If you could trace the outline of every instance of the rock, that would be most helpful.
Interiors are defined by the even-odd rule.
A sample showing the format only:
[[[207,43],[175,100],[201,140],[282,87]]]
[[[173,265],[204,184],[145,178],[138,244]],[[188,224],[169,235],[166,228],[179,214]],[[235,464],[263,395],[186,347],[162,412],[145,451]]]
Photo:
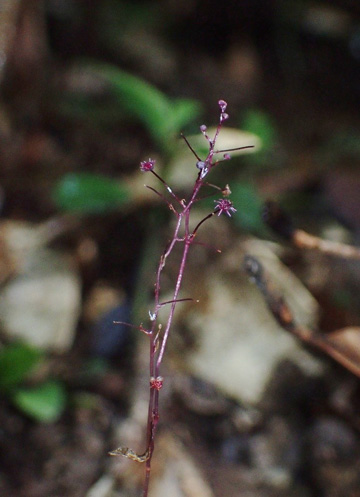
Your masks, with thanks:
[[[158,439],[158,449],[157,460],[161,462],[161,467],[156,467],[156,461],[154,461],[154,468],[153,479],[150,488],[149,497],[215,497],[209,486],[201,474],[200,470],[195,460],[185,448],[180,443],[180,442],[169,433],[163,433]]]
[[[241,267],[244,251],[259,258],[274,281],[287,300],[298,322],[312,326],[317,322],[317,303],[300,281],[281,262],[267,243],[254,240],[241,245],[237,245],[212,269],[207,268],[204,277],[204,286],[206,290],[205,305],[199,306],[189,313],[186,319],[186,327],[192,330],[196,340],[196,345],[187,355],[186,363],[192,374],[212,383],[221,391],[240,402],[255,405],[261,400],[273,373],[280,362],[286,358],[294,362],[308,375],[319,375],[322,370],[321,362],[313,357],[302,348],[301,343],[277,324],[269,312],[261,294],[242,271]]]
[[[18,273],[0,290],[0,323],[5,333],[12,339],[21,339],[32,345],[45,349],[61,353],[69,349],[73,342],[81,305],[81,287],[79,275],[69,259],[63,255],[47,248],[40,248],[36,250],[27,252],[19,267]]]
[[[115,481],[113,477],[108,475],[103,475],[91,488],[87,493],[85,497],[111,497],[114,495],[113,492],[115,485]]]

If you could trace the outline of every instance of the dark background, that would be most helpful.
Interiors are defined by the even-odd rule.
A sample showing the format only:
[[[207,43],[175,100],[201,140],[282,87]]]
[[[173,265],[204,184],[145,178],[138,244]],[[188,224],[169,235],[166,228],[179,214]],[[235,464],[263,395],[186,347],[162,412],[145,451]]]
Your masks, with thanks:
[[[360,9],[356,1],[249,0],[237,1],[189,0],[133,1],[43,0],[6,1],[0,8],[0,155],[1,221],[43,222],[63,214],[53,196],[56,186],[66,173],[97,173],[117,181],[126,176],[134,179],[140,161],[162,152],[142,122],[114,107],[107,87],[80,68],[84,60],[107,62],[153,85],[170,98],[190,98],[200,103],[200,115],[183,131],[196,134],[199,123],[217,123],[218,99],[227,100],[231,126],[252,132],[263,140],[264,150],[250,159],[237,159],[219,179],[244,185],[249,198],[239,210],[240,222],[234,230],[233,238],[249,233],[274,239],[262,226],[251,206],[269,197],[280,201],[301,225],[320,235],[330,222],[344,230],[353,245],[358,243],[360,231]],[[121,334],[102,342],[109,320],[92,330],[82,315],[72,349],[62,354],[49,354],[49,371],[64,382],[73,400],[80,391],[95,395],[98,404],[70,401],[58,422],[48,425],[39,424],[13,407],[5,395],[0,404],[1,443],[4,449],[1,461],[0,488],[8,497],[84,496],[92,484],[108,469],[107,451],[111,449],[115,421],[128,415],[131,403],[136,354],[135,340],[123,329]],[[332,365],[330,377],[311,384],[290,366],[278,372],[271,415],[284,416],[293,429],[288,458],[296,461],[292,467],[293,483],[284,489],[268,484],[253,486],[250,471],[239,481],[239,467],[251,469],[251,436],[271,432],[265,419],[240,435],[225,413],[204,417],[176,398],[170,405],[167,417],[175,423],[186,417],[187,431],[199,437],[198,456],[217,495],[333,497],[359,497],[359,456],[358,381],[340,367]],[[55,239],[55,248],[67,251],[76,259],[81,277],[84,302],[97,283],[105,282],[124,291],[125,297],[120,307],[124,321],[128,321],[138,304],[136,287],[143,267],[142,253],[149,233],[148,205],[135,204],[127,213],[112,210],[94,215],[71,213],[63,234]],[[310,287],[322,306],[320,327],[327,332],[359,322],[359,266],[336,265],[336,278]],[[285,260],[299,276],[307,275],[306,264],[298,254],[290,253]],[[94,356],[107,362],[101,374],[85,378],[84,373]],[[166,238],[167,215],[156,213],[159,242]],[[336,388],[344,394],[342,409],[336,413],[329,399]],[[211,475],[211,464],[224,464],[223,477]],[[308,445],[296,444],[309,424]],[[80,256],[83,241],[90,241],[90,255]],[[332,484],[343,472],[350,476],[342,486]],[[326,425],[317,419],[324,414],[331,417]],[[3,346],[12,341],[4,334],[1,339]],[[250,221],[241,212],[249,207]],[[143,280],[150,289],[152,284],[145,274]]]

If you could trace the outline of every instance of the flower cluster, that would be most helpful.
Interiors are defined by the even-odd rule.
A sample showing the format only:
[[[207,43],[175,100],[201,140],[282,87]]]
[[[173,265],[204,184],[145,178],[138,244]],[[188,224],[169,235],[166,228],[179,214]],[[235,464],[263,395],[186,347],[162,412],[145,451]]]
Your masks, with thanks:
[[[214,137],[210,138],[207,132],[207,126],[204,124],[200,126],[200,130],[208,142],[209,146],[209,152],[205,160],[201,160],[185,137],[183,136],[187,144],[197,159],[196,166],[199,170],[198,180],[200,180],[199,189],[202,183],[202,181],[212,168],[221,162],[229,160],[231,157],[228,152],[231,150],[216,150],[215,145],[219,134],[223,124],[230,116],[226,113],[227,103],[223,100],[219,100],[218,103],[220,110],[220,116],[218,125]],[[140,170],[143,172],[152,172],[165,186],[168,191],[176,201],[180,203],[183,208],[184,206],[183,201],[177,197],[173,191],[168,185],[154,170],[156,161],[150,158],[149,159],[141,162],[140,165]],[[227,198],[223,198],[215,201],[216,205],[213,213],[215,213],[219,216],[224,213],[229,217],[236,211],[231,201]],[[164,198],[162,194],[158,192],[151,187],[148,187],[165,200],[173,212],[176,212],[173,206]],[[229,186],[227,185],[222,191],[224,197],[228,197],[231,192]],[[225,152],[222,160],[214,160],[215,155],[220,152]],[[150,316],[151,321],[155,319],[155,317]],[[240,147],[244,149],[249,147]],[[195,230],[196,231],[199,225]]]
[[[153,159],[149,158],[149,159],[140,163],[140,169],[142,172],[146,172],[153,171],[155,166],[156,161]]]
[[[231,214],[237,211],[233,206],[232,202],[228,199],[225,198],[213,201],[217,204],[214,210],[218,215],[219,216],[224,213],[230,217],[231,217]]]
[[[218,103],[221,111],[220,118],[220,124],[229,118],[229,115],[225,112],[227,107],[227,103],[223,100],[219,100],[219,102]]]

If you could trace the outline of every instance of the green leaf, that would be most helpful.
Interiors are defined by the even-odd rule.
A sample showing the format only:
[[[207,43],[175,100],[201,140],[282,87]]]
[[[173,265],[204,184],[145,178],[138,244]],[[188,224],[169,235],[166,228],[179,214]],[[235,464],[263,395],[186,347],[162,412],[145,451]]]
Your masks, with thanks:
[[[266,228],[262,220],[262,216],[263,200],[258,193],[254,185],[246,182],[236,183],[231,185],[231,189],[232,193],[230,198],[237,210],[236,214],[234,214],[234,221],[243,229],[263,235],[266,233]]]
[[[153,138],[164,150],[168,150],[174,135],[180,131],[182,126],[194,118],[199,113],[199,105],[188,100],[173,102],[157,89],[148,83],[109,64],[99,63],[93,62],[89,67],[89,69],[96,72],[110,84],[110,90],[127,112],[140,120],[145,126]]]
[[[172,117],[173,122],[172,125],[174,133],[178,134],[182,131],[184,127],[193,121],[200,115],[202,108],[200,103],[194,100],[184,99],[179,99],[173,102]]]
[[[64,176],[56,185],[54,189],[53,196],[55,203],[60,210],[87,213],[101,213],[119,209],[130,200],[130,193],[128,187],[104,176],[87,173],[71,173]]]
[[[31,371],[38,363],[42,356],[41,352],[38,350],[25,344],[14,344],[4,347],[0,352],[0,388],[4,389],[8,389],[22,382]]]
[[[260,150],[254,151],[255,153],[246,157],[246,163],[251,166],[267,167],[274,167],[279,165],[279,158],[275,152],[276,148],[275,146],[278,141],[278,132],[273,120],[269,115],[262,111],[257,109],[248,110],[245,115],[242,122],[242,128],[246,131],[253,133],[260,139],[262,146]]]
[[[262,151],[266,151],[274,146],[278,138],[278,133],[274,123],[271,117],[266,113],[260,110],[255,109],[251,109],[246,112],[242,121],[242,129],[245,131],[251,132],[260,138],[262,145]]]
[[[57,420],[61,415],[66,405],[67,396],[63,385],[57,381],[48,381],[42,385],[32,388],[26,388],[19,389],[13,394],[12,399],[17,408],[18,408],[26,414],[37,421],[49,423]]]

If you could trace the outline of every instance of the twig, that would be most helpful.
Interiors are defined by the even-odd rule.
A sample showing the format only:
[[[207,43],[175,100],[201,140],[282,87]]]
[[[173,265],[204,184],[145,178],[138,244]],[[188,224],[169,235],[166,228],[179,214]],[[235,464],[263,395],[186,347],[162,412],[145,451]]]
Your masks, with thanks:
[[[289,307],[284,299],[265,272],[260,262],[253,256],[247,255],[244,259],[244,269],[249,275],[251,280],[258,286],[264,297],[269,309],[277,321],[282,327],[296,336],[303,341],[322,350],[353,373],[360,377],[360,365],[337,340],[336,342],[326,335],[297,324]]]
[[[263,219],[277,234],[290,241],[297,247],[301,249],[313,249],[321,251],[322,253],[348,259],[360,260],[360,249],[350,245],[323,239],[319,237],[310,234],[303,230],[294,227],[292,220],[284,210],[274,201],[266,201],[263,211]]]

